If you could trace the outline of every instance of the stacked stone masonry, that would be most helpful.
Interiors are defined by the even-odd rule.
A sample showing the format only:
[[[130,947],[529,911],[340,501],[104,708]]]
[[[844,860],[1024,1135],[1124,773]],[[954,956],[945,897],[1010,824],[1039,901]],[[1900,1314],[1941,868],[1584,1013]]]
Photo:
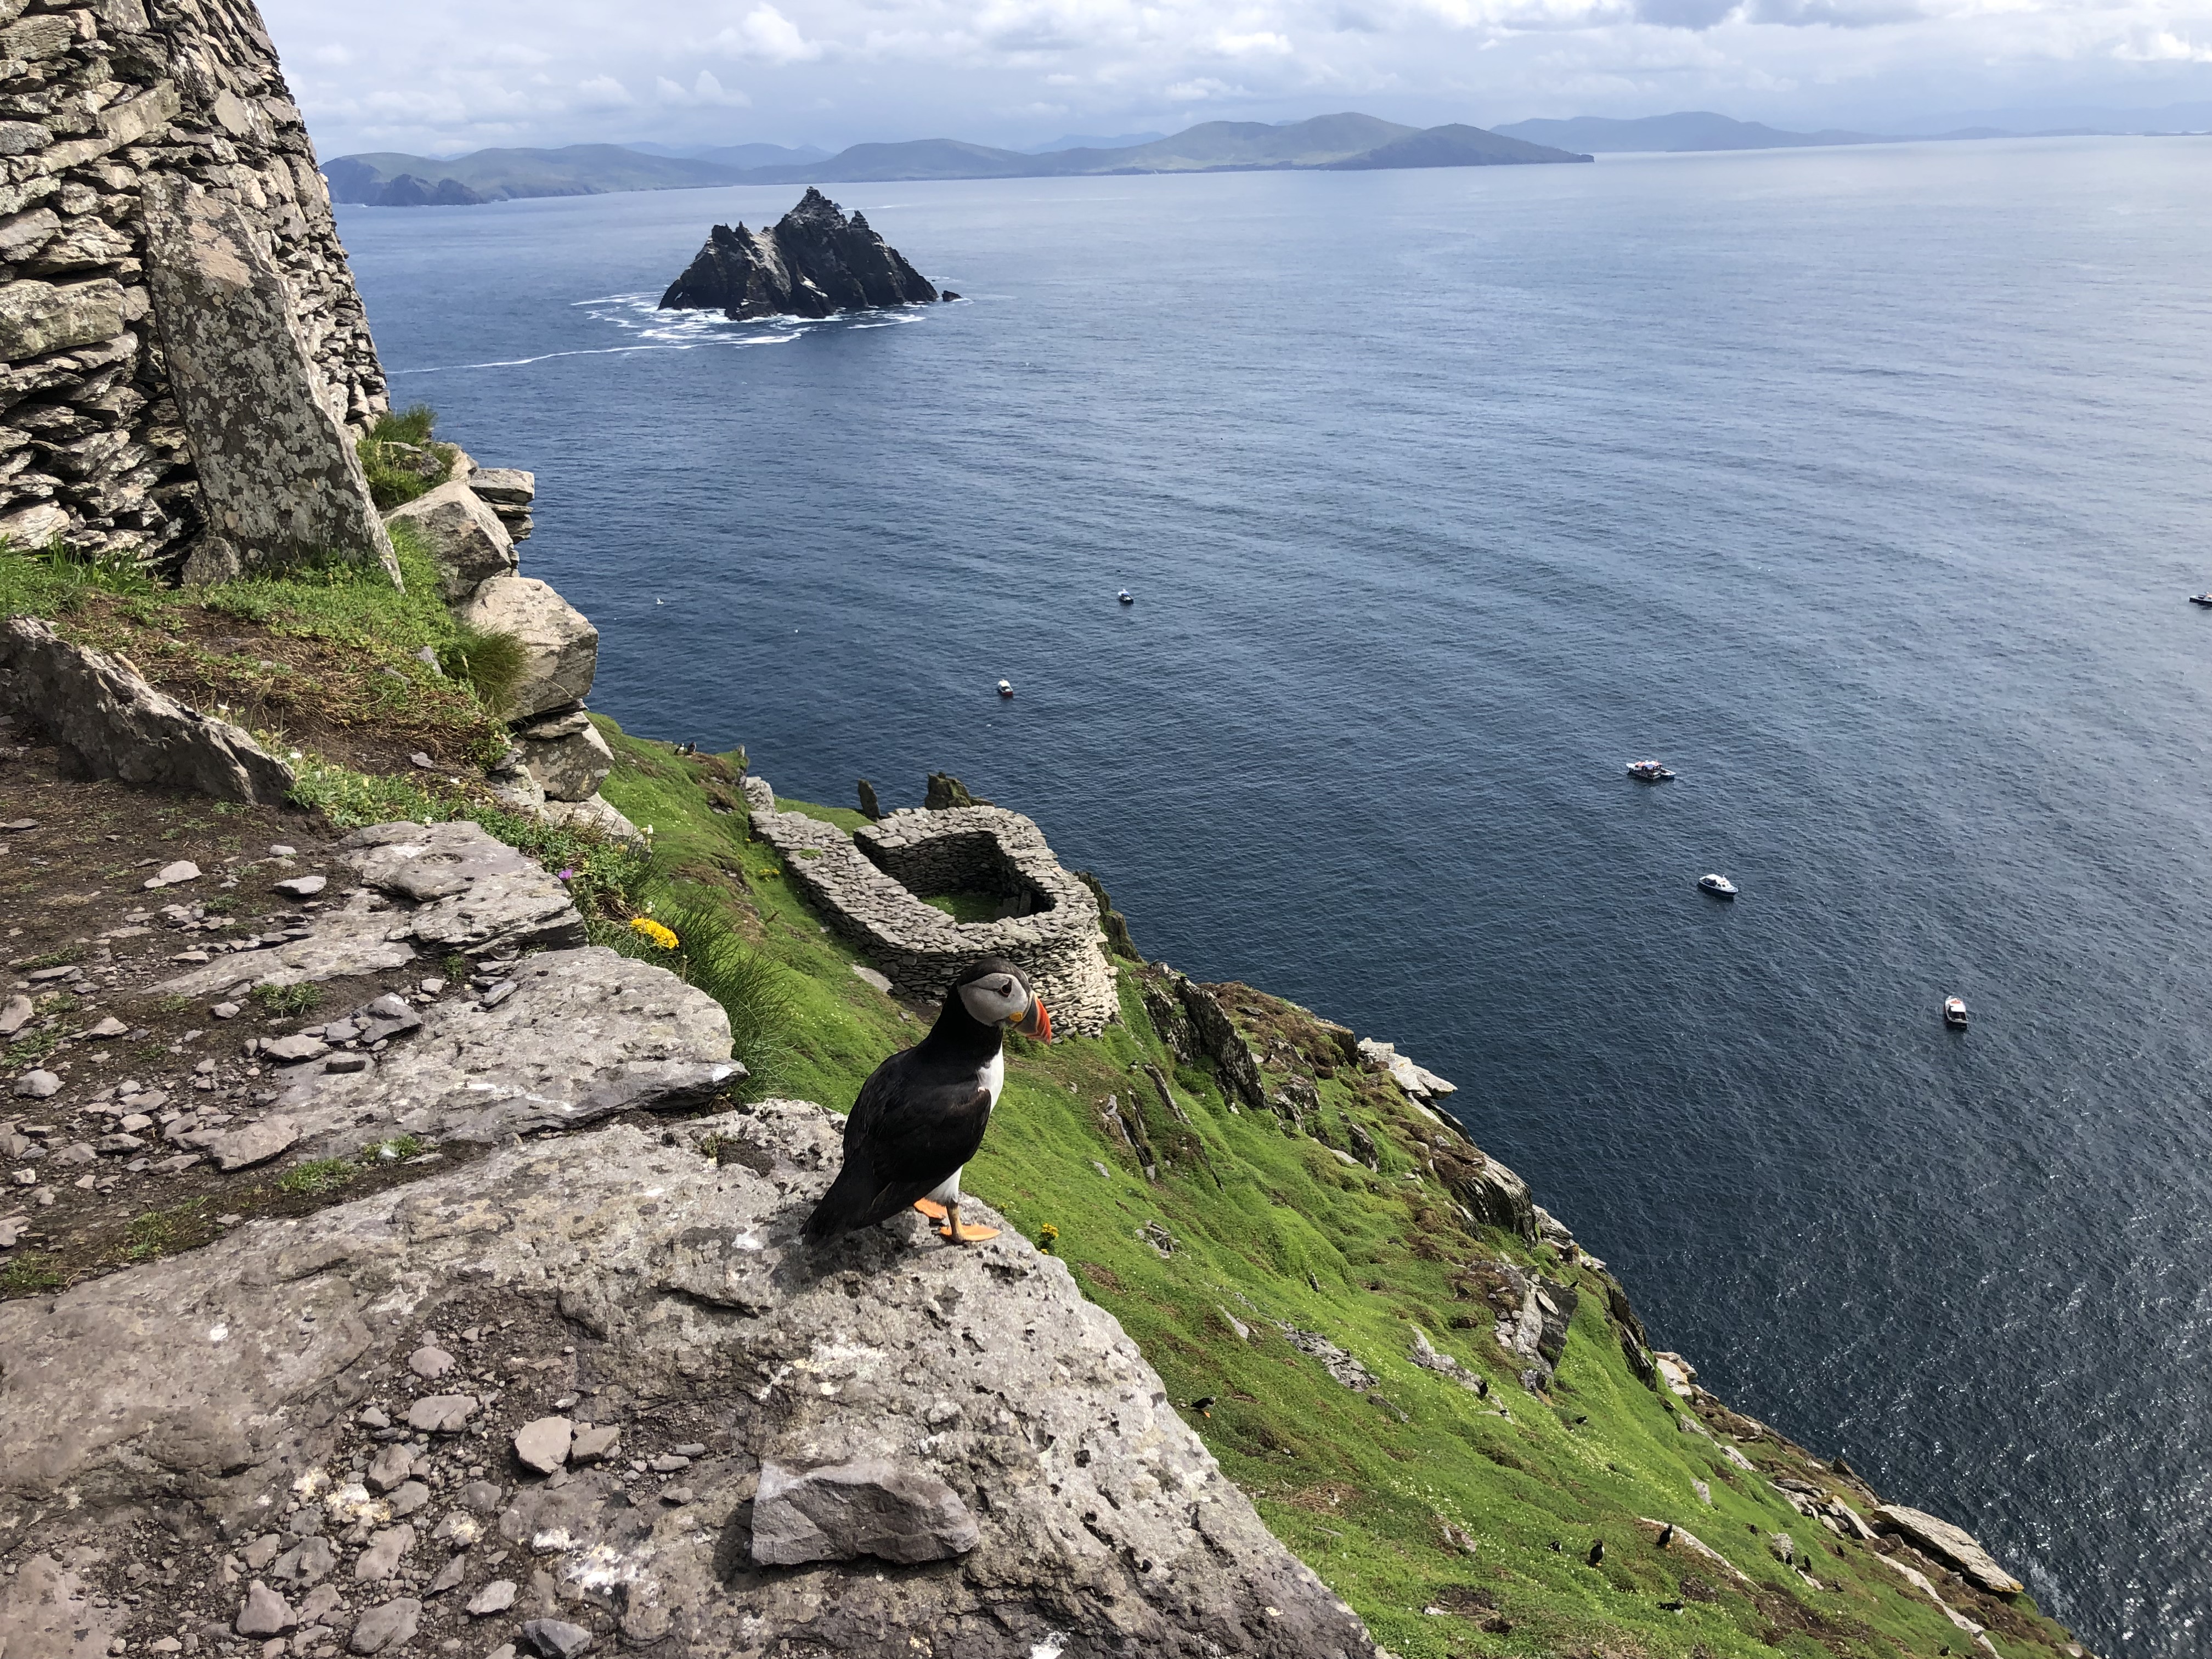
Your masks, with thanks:
[[[899,811],[849,836],[835,826],[800,813],[777,811],[765,783],[748,778],[754,831],[777,848],[791,876],[809,893],[836,931],[861,947],[903,996],[926,1000],[940,999],[961,970],[981,956],[1002,956],[1024,969],[1060,1029],[1095,1036],[1118,1010],[1114,972],[1105,959],[1097,902],[1081,880],[1062,868],[1033,820],[997,807]],[[990,922],[960,923],[921,896],[953,892],[996,894],[1013,913]]]
[[[204,526],[199,479],[153,316],[144,203],[150,182],[204,194],[233,206],[281,279],[324,406],[337,422],[357,429],[387,407],[386,383],[336,229],[325,186],[267,31],[251,0],[0,0],[0,533],[23,545],[59,537],[77,548],[173,566]]]

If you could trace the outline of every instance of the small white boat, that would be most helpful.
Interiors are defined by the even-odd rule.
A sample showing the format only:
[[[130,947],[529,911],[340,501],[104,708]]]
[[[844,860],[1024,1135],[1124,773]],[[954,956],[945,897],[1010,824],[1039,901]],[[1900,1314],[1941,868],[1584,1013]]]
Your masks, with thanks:
[[[1628,763],[1626,769],[1630,777],[1638,781],[1653,782],[1672,780],[1678,775],[1656,760],[1645,760]]]
[[[1719,897],[1733,899],[1740,890],[1736,884],[1724,875],[1717,873],[1707,873],[1698,878],[1698,886],[1703,890]]]
[[[1119,591],[1117,597],[1118,602],[1124,605],[1132,605],[1135,602],[1133,595],[1126,587]]]
[[[2208,592],[2189,595],[2191,604],[2203,607],[2212,608],[2212,592]]]
[[[1966,1029],[1969,1024],[1968,1010],[1962,999],[1954,994],[1945,998],[1942,1006],[1943,1017],[1946,1025],[1954,1029]]]
[[[1010,682],[1002,678],[996,683],[997,695],[1003,699],[1012,699],[1014,696],[1014,690]]]

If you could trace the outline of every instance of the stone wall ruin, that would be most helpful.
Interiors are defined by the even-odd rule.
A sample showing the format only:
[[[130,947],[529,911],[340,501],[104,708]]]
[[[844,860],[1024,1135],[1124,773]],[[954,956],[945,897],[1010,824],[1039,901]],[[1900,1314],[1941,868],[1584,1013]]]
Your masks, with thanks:
[[[1097,904],[1085,884],[1060,866],[1035,822],[1020,814],[994,806],[900,810],[848,836],[838,827],[801,813],[776,811],[772,793],[760,779],[746,779],[754,832],[778,849],[790,874],[818,905],[833,929],[863,949],[902,996],[930,1002],[940,999],[963,969],[981,956],[1002,956],[1021,968],[1062,1030],[1095,1036],[1119,1010],[1114,971],[1105,958]],[[961,923],[923,898],[954,890],[1000,895],[1008,913],[989,921]]]
[[[167,331],[149,270],[149,201],[204,202],[204,214],[238,226],[278,282],[258,286],[281,312],[275,346],[295,339],[310,400],[327,416],[328,434],[311,434],[314,465],[337,468],[337,525],[303,517],[289,529],[348,557],[388,557],[373,514],[353,511],[346,436],[387,407],[387,389],[304,124],[289,95],[273,44],[252,0],[0,0],[0,534],[23,546],[59,538],[76,550],[173,568],[212,518],[188,418],[172,383]],[[239,550],[251,562],[258,548],[249,538]]]

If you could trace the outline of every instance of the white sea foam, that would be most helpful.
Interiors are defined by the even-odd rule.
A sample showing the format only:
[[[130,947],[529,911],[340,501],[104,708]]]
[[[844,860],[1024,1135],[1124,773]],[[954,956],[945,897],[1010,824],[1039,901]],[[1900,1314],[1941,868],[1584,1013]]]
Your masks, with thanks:
[[[562,358],[718,347],[736,349],[787,344],[814,331],[832,328],[856,330],[907,325],[922,320],[917,308],[876,312],[817,319],[787,316],[738,321],[708,311],[661,311],[653,293],[604,295],[572,303],[593,319],[636,337],[636,343],[595,348],[574,348],[514,358],[387,371],[390,379],[468,371],[527,367]]]

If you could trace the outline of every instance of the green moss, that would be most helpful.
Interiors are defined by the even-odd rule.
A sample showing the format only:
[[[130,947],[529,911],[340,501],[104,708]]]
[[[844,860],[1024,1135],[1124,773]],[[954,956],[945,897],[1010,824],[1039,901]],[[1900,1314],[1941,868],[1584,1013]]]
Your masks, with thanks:
[[[279,1190],[292,1194],[319,1194],[341,1188],[359,1176],[360,1166],[349,1158],[337,1158],[306,1161],[286,1170],[276,1182]]]
[[[923,902],[963,924],[989,922],[998,918],[1004,903],[1001,896],[978,892],[963,892],[926,896]]]
[[[24,1252],[14,1254],[0,1264],[0,1296],[19,1296],[58,1287],[65,1281],[56,1258],[52,1253]]]
[[[324,992],[319,985],[305,981],[289,985],[264,984],[256,987],[251,994],[271,1017],[291,1017],[311,1011],[321,1004]]]
[[[124,1230],[126,1254],[131,1261],[145,1261],[203,1241],[209,1226],[204,1213],[210,1200],[200,1196],[167,1208],[147,1212],[133,1218]]]

